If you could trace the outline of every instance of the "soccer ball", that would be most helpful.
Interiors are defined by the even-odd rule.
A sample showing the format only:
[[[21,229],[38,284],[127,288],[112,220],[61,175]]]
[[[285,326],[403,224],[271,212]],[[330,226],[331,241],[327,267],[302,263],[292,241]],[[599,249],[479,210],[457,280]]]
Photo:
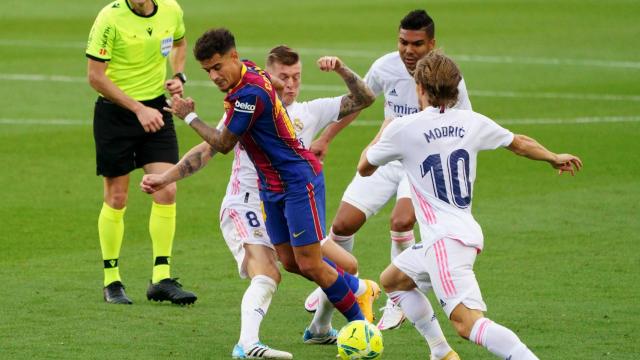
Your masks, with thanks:
[[[376,359],[380,357],[383,351],[383,341],[381,333],[375,326],[363,320],[351,321],[338,332],[337,343],[339,357],[344,360],[369,359]]]

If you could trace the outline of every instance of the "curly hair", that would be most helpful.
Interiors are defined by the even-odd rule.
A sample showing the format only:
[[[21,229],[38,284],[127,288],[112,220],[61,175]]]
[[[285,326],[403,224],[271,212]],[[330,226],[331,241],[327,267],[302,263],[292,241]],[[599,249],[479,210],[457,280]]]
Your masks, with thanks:
[[[235,39],[233,34],[226,28],[217,28],[215,29],[211,29],[205,32],[197,41],[194,47],[193,51],[195,58],[199,61],[207,60],[216,54],[223,55],[235,47]]]

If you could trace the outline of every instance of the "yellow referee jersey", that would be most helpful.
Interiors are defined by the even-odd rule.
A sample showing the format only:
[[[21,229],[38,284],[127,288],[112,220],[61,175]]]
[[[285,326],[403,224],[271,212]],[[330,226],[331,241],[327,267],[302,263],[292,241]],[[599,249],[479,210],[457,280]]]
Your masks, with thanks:
[[[173,0],[153,0],[155,5],[154,11],[150,15],[144,16],[135,14],[126,0],[116,0],[102,9],[98,15],[91,30],[86,50],[86,56],[97,61],[109,61],[106,75],[122,90],[129,96],[138,101],[153,99],[165,93],[163,86],[166,76],[166,61],[174,42],[183,38],[185,33],[182,8]]]

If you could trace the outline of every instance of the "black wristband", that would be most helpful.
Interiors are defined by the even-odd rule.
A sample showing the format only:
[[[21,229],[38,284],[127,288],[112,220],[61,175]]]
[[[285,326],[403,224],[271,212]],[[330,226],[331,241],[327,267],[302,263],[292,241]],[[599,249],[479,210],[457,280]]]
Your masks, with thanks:
[[[179,80],[184,84],[187,82],[187,78],[185,74],[181,72],[179,72],[175,74],[174,73],[173,77],[178,79]]]

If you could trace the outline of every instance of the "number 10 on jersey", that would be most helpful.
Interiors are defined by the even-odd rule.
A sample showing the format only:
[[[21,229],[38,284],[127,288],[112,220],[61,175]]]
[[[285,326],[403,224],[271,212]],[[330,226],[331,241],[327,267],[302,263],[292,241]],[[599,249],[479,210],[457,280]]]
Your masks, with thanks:
[[[422,179],[430,173],[430,176],[435,194],[439,199],[447,203],[451,203],[460,208],[467,208],[471,202],[471,185],[469,179],[469,153],[463,149],[456,149],[448,157],[447,165],[448,167],[449,179],[445,178],[440,154],[433,154],[428,156],[420,166]],[[450,202],[447,188],[451,189],[452,197]]]

